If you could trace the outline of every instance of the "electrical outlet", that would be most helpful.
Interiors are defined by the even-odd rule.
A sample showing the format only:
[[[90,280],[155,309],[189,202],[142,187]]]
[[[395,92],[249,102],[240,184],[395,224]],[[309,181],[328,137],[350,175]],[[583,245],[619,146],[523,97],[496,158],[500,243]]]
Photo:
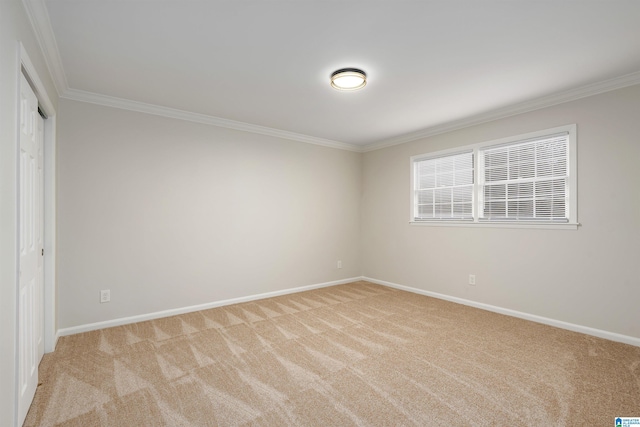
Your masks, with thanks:
[[[473,274],[471,274],[469,275],[468,284],[471,285],[475,286],[476,284],[476,276]]]
[[[337,268],[340,269],[342,268],[342,262],[343,261],[339,260],[337,262]]]
[[[110,302],[110,290],[101,290],[100,293],[100,303],[103,303]]]

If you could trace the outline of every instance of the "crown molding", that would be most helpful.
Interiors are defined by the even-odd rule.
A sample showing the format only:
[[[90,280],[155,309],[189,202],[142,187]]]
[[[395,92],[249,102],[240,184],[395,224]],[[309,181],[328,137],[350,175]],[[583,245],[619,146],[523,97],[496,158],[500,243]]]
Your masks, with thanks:
[[[362,152],[362,147],[357,145],[315,137],[227,119],[134,101],[69,88],[58,47],[44,0],[22,0],[26,12],[44,56],[46,64],[51,75],[58,95],[63,98],[133,111],[140,112],[177,119],[254,133],[317,145],[357,152]]]
[[[76,89],[68,89],[60,96],[62,98],[143,113],[214,126],[264,135],[273,137],[356,152],[362,152],[362,147],[354,144],[350,144],[272,128],[207,115],[125,99],[103,95]]]
[[[52,77],[58,95],[60,95],[68,89],[68,84],[60,56],[58,47],[50,21],[47,9],[44,0],[22,0],[27,15],[35,34],[37,41],[44,56],[46,65]]]
[[[421,139],[500,119],[564,103],[599,94],[634,85],[640,84],[640,71],[608,80],[560,92],[484,113],[423,129],[418,131],[371,143],[362,147],[361,152],[372,151]]]
[[[472,116],[430,127],[414,132],[362,145],[350,144],[242,122],[118,98],[69,88],[56,41],[44,0],[22,0],[23,4],[59,96],[64,98],[145,113],[243,131],[281,138],[356,152],[368,152],[421,139],[512,116],[634,85],[640,84],[640,71],[608,80],[553,94]]]

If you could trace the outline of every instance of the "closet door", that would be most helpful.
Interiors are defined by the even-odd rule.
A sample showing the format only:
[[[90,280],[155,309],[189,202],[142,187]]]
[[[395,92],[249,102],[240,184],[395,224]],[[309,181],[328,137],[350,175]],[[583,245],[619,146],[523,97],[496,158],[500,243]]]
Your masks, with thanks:
[[[19,426],[24,421],[38,384],[38,366],[43,353],[43,197],[43,121],[38,112],[38,103],[37,98],[25,77],[21,74],[20,95],[20,140],[19,163],[19,261],[18,320],[18,367],[19,373],[18,382],[18,416]]]

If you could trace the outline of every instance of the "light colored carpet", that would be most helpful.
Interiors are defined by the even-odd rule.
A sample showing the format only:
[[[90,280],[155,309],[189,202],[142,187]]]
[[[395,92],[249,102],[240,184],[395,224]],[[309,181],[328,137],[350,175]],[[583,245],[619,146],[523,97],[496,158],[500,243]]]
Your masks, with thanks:
[[[630,346],[368,283],[358,282],[60,338],[56,352],[46,355],[40,367],[41,383],[24,426],[467,426],[613,426],[615,416],[640,416],[640,348]]]

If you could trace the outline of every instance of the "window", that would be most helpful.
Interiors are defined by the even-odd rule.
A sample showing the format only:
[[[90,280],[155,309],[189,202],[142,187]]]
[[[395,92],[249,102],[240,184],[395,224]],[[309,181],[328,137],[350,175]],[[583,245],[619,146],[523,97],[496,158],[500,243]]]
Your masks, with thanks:
[[[527,226],[538,227],[547,225],[554,227],[564,225],[568,228],[577,228],[576,203],[576,172],[575,168],[576,126],[571,125],[548,130],[441,152],[412,157],[412,209],[411,222],[435,225],[469,224],[499,226]]]
[[[419,220],[436,219],[450,219],[473,220],[473,195],[474,173],[473,151],[417,160],[414,168],[416,188],[416,199],[414,217]]]
[[[567,198],[569,193],[568,160],[568,132],[494,147],[479,149],[480,181],[482,200],[480,204],[482,211],[479,217],[483,220],[544,220],[568,222],[567,207]]]

